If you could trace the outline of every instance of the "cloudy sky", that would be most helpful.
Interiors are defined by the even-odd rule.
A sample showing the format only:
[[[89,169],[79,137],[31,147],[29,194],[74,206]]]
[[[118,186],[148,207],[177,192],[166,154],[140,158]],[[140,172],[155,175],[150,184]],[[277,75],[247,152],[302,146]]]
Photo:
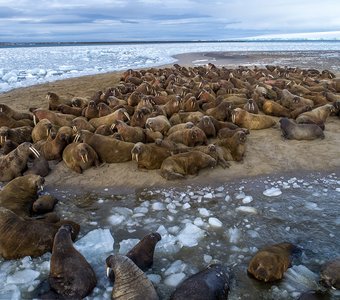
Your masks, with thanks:
[[[0,42],[82,41],[171,40],[214,40],[249,37],[269,34],[274,35],[278,34],[332,31],[340,31],[340,0],[186,0],[41,0],[0,0]]]

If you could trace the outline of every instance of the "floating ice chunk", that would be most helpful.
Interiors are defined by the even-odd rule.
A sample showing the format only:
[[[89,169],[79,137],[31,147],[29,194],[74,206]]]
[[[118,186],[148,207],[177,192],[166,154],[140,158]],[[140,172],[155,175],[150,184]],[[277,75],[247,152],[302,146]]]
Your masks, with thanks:
[[[186,203],[182,206],[183,210],[184,208],[185,210],[190,208],[192,206],[188,203]]]
[[[253,230],[248,230],[247,233],[250,237],[255,238],[256,238],[260,237],[259,233],[257,231]]]
[[[204,224],[204,220],[203,222],[202,218],[198,217],[196,219],[195,217],[194,224],[194,225],[199,226],[203,226]]]
[[[214,217],[210,217],[208,220],[209,224],[214,227],[222,227],[223,223],[218,219]]]
[[[208,199],[212,199],[213,198],[213,194],[212,193],[208,193],[204,195],[204,198]]]
[[[127,240],[123,240],[119,243],[120,247],[119,250],[119,254],[125,255],[126,254],[141,240],[139,239],[125,239]]]
[[[270,188],[264,191],[263,194],[266,196],[271,197],[278,196],[282,194],[281,190],[278,188],[272,187],[274,188]]]
[[[26,269],[14,273],[14,274],[7,277],[7,284],[16,284],[14,285],[23,284],[28,284],[32,283],[35,279],[39,277],[40,273],[40,272],[30,269]]]
[[[285,272],[283,279],[281,282],[280,287],[285,289],[291,292],[303,292],[309,290],[313,290],[318,289],[318,275],[314,273],[306,267],[302,265],[294,265]]]
[[[164,203],[158,202],[156,202],[152,204],[152,209],[156,211],[158,211],[165,210],[165,206]]]
[[[335,190],[336,192],[340,192],[340,188],[336,188]]]
[[[237,243],[239,240],[241,235],[241,231],[237,228],[236,227],[232,228],[229,228],[228,232],[229,240],[230,243]]]
[[[186,276],[184,273],[176,273],[178,274],[173,274],[167,277],[164,281],[165,284],[172,287],[176,287],[177,285],[183,281]]]
[[[205,208],[199,208],[198,211],[199,209],[199,214],[205,217],[206,217],[210,216],[210,212]]]
[[[109,221],[111,225],[115,226],[120,224],[125,220],[125,216],[120,215],[116,215],[116,214],[111,216],[108,218],[108,222]]]
[[[236,193],[235,198],[238,200],[242,199],[246,196],[244,192],[241,192],[237,194]]]
[[[137,208],[133,208],[135,209],[133,210],[135,214],[139,213],[144,214],[148,213],[148,208],[144,207],[135,207]]]
[[[176,205],[174,203],[171,203],[167,204],[166,208],[169,210],[175,210],[176,209]]]
[[[157,243],[156,247],[158,252],[170,254],[174,254],[178,252],[182,246],[183,245],[179,245],[177,237],[173,236],[174,235],[169,234],[165,227],[162,224],[157,230],[157,232],[161,235],[162,239]]]
[[[187,266],[188,265],[182,262],[184,261],[180,260],[176,260],[176,261],[172,263],[168,269],[167,268],[163,275],[167,276],[172,274],[184,272]]]
[[[161,276],[157,274],[147,274],[148,279],[153,283],[155,284],[159,284],[161,281]]]
[[[239,212],[249,213],[253,214],[257,214],[258,213],[256,209],[254,207],[246,206],[240,206],[235,209],[235,210]]]
[[[323,210],[322,208],[318,207],[317,203],[311,202],[306,202],[305,205],[306,208],[310,210],[314,210],[318,211]]]
[[[212,260],[212,256],[205,254],[204,254],[203,258],[205,263],[209,264]]]
[[[229,202],[231,199],[230,195],[226,195],[224,200],[227,202]]]
[[[196,246],[201,239],[205,236],[205,231],[201,229],[197,226],[191,223],[186,223],[185,228],[181,231],[177,237],[180,243],[184,246],[188,247],[192,247]]]
[[[243,204],[248,204],[253,201],[253,197],[251,196],[245,196],[242,201]]]
[[[16,285],[12,284],[11,285],[7,285],[1,290],[0,291],[0,299],[7,299],[16,300],[20,300],[22,299],[20,290],[19,289]]]

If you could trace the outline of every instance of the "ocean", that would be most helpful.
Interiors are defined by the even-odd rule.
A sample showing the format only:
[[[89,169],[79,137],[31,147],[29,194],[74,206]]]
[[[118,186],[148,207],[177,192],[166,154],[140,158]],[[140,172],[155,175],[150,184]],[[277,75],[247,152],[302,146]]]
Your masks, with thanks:
[[[249,41],[247,42],[229,42],[151,43],[103,44],[81,44],[63,45],[59,44],[39,45],[0,45],[0,94],[13,89],[68,78],[123,70],[149,67],[175,63],[176,59],[172,56],[184,53],[201,52],[266,52],[270,51],[283,53],[291,51],[321,51],[320,60],[330,57],[340,62],[340,41],[287,41],[281,42],[273,41],[265,42]],[[334,71],[340,71],[340,65],[336,63],[330,67]],[[300,59],[303,60],[303,54]]]

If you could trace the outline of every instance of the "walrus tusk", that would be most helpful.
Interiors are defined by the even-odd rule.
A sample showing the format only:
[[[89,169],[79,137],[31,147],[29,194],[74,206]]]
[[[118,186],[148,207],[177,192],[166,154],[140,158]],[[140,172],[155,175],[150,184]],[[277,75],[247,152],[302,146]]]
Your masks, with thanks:
[[[86,153],[85,157],[85,161],[88,162],[88,155]]]
[[[33,120],[35,127],[37,125],[36,118],[35,114],[34,116],[33,114]]]
[[[128,113],[126,112],[124,112],[124,115],[128,118],[126,119],[130,120],[130,117]]]
[[[117,124],[113,123],[110,128],[112,130],[114,130],[116,125]]]
[[[3,108],[1,106],[0,111],[1,112],[3,112]]]
[[[109,277],[110,272],[111,268],[107,267],[106,270],[106,276]]]
[[[232,116],[232,122],[235,123],[236,119],[235,113],[233,113]]]
[[[136,161],[138,162],[139,161],[138,156],[140,154],[136,154],[135,158],[136,156]]]
[[[81,155],[82,160],[85,164],[86,162],[83,155]]]
[[[79,138],[80,138],[80,134],[78,133],[77,133],[74,138],[73,142],[78,142]]]
[[[72,126],[72,128],[73,132],[77,133],[77,131],[78,131],[76,126]]]
[[[0,141],[1,145],[3,141],[3,137],[1,136],[0,136]]]

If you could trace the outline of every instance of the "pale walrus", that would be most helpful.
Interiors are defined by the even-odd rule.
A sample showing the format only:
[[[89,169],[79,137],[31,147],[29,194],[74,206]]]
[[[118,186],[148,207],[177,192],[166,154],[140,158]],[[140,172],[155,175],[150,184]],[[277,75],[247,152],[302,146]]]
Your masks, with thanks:
[[[273,116],[282,117],[290,117],[291,115],[291,111],[287,108],[283,106],[277,102],[270,100],[265,100],[263,103],[262,110],[264,114]]]
[[[329,288],[340,290],[340,257],[336,258],[336,259],[329,261],[325,263],[321,266],[320,275],[321,280],[320,280],[322,284]]]
[[[258,280],[268,282],[279,280],[281,279],[291,263],[291,254],[296,248],[293,244],[287,243],[280,243],[263,248],[258,251],[249,263],[247,271]]]
[[[82,255],[74,248],[71,236],[73,233],[73,228],[68,225],[62,225],[59,229],[54,238],[52,253],[50,264],[50,271],[48,280],[52,290],[53,290],[59,295],[67,299],[82,299],[92,292],[96,285],[97,281],[95,273],[91,266]]]
[[[99,166],[99,159],[97,154],[95,150],[89,145],[85,143],[78,143],[74,142],[68,145],[67,145],[63,152],[62,156],[63,160],[67,166],[69,168],[74,171],[78,173],[82,173],[83,171],[88,169],[92,166]]]
[[[176,289],[173,293],[170,298],[172,300],[178,300],[197,299],[206,300],[223,299],[227,299],[230,285],[230,270],[220,264],[212,264],[205,269],[191,276],[182,282]]]
[[[272,127],[277,124],[276,123],[274,119],[269,116],[249,113],[241,108],[237,108],[232,111],[232,122],[240,127],[249,129],[250,130],[256,130],[268,128]]]
[[[305,112],[301,114],[296,118],[296,122],[299,123],[310,123],[319,125],[323,130],[324,128],[324,124],[329,116],[332,112],[335,112],[335,107],[331,104],[328,104],[321,106],[313,109],[313,110]]]
[[[204,168],[211,167],[215,167],[217,163],[215,159],[208,155],[199,151],[193,151],[185,153],[180,153],[169,157],[164,160],[161,166],[161,176],[169,180],[177,179],[181,179],[185,177],[185,175],[197,175],[199,171]]]
[[[319,138],[323,139],[325,137],[323,131],[318,125],[314,124],[297,124],[293,121],[286,118],[283,118],[279,121],[282,133],[282,136],[287,139],[304,140],[313,140]]]
[[[38,153],[36,149],[35,149],[30,142],[26,142],[21,144],[15,149],[6,155],[0,157],[0,181],[9,181],[16,177],[21,176],[23,171],[27,168],[27,162],[31,153],[32,153],[38,157]]]
[[[159,299],[159,298],[153,285],[141,269],[129,258],[125,256],[121,255],[111,255],[106,258],[107,274],[110,274],[111,270],[113,271],[115,280],[112,291],[111,298],[114,299],[119,299],[126,300],[124,299],[144,300],[146,299],[151,300],[155,300]]]
[[[71,221],[62,220],[56,223],[51,223],[38,220],[29,219],[25,219],[16,215],[15,213],[8,209],[0,206],[0,255],[5,259],[16,259],[28,256],[36,257],[52,250],[54,236],[61,225],[68,224],[74,229],[74,233],[72,234],[72,238],[75,239],[80,229],[79,225]]]
[[[171,125],[167,117],[163,115],[157,115],[159,116],[148,118],[146,121],[145,127],[153,131],[157,131],[162,133],[163,135],[168,132],[169,128],[170,130]]]
[[[33,111],[34,117],[34,119],[38,119],[40,121],[43,119],[47,119],[53,124],[57,126],[71,126],[71,122],[76,116],[68,114],[57,113],[55,112],[40,108]]]
[[[32,206],[34,202],[38,197],[38,191],[42,189],[44,182],[44,178],[40,176],[36,175],[24,175],[16,178],[7,183],[0,192],[0,206],[11,210],[19,216],[26,217],[31,216],[32,212]]]
[[[125,162],[131,160],[131,151],[135,144],[118,140],[111,137],[98,135],[85,130],[81,130],[77,137],[81,141],[88,144],[95,150],[99,157],[102,162],[113,163]]]

